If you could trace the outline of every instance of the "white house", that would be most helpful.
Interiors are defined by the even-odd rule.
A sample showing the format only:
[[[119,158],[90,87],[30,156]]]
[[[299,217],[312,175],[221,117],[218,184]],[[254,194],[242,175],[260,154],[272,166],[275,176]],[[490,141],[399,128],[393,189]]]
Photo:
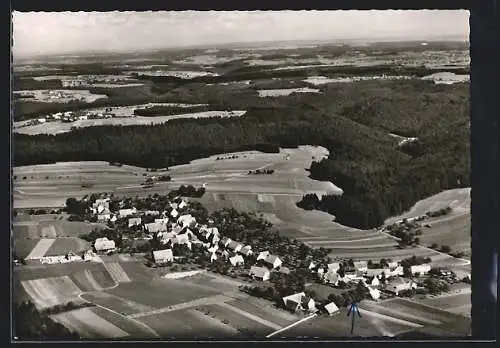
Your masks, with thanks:
[[[160,264],[161,264],[174,261],[172,249],[166,249],[164,250],[159,250],[153,251],[153,256],[155,263]]]
[[[237,266],[243,264],[244,264],[244,260],[242,256],[240,255],[236,255],[230,258],[229,259],[229,260],[232,266]]]
[[[240,243],[233,241],[231,241],[226,247],[236,253],[237,252],[238,252],[242,249],[243,245]]]
[[[131,208],[133,209],[120,209],[119,212],[119,216],[122,217],[126,217],[135,214],[137,212],[136,208]]]
[[[377,289],[372,288],[368,286],[369,293],[373,300],[378,300],[380,298],[381,294],[379,290]]]
[[[413,289],[416,288],[416,284],[410,280],[408,280],[401,278],[395,278],[388,283],[386,287],[386,290],[393,293],[397,296],[398,296],[400,292]]]
[[[212,234],[217,235],[215,236],[220,236],[220,235],[219,231],[217,227],[209,227],[211,228],[207,228],[207,232],[208,231]]]
[[[192,216],[189,214],[185,215],[183,215],[178,218],[177,221],[178,224],[184,227],[189,226],[196,223],[196,219]]]
[[[174,218],[176,218],[179,214],[177,210],[175,209],[173,209],[170,213],[170,215]]]
[[[307,298],[304,292],[300,292],[300,293],[293,294],[282,298],[286,306],[294,311],[298,311],[304,309],[303,303],[306,307],[309,307],[310,303],[303,301]],[[314,308],[315,306],[314,299],[311,304]]]
[[[329,270],[323,277],[324,282],[328,284],[332,284],[335,286],[337,286],[339,281],[339,276],[337,272]]]
[[[262,251],[264,252],[260,252],[257,258],[257,262],[259,260],[264,260],[270,255],[269,251]]]
[[[167,231],[167,226],[164,224],[154,222],[156,223],[151,223],[145,224],[145,228],[148,233],[154,233],[163,232]]]
[[[375,278],[374,276],[370,283],[370,285],[376,287],[380,285],[380,281],[379,281],[378,277],[375,276]]]
[[[97,238],[95,241],[94,246],[97,252],[98,251],[106,251],[115,250],[116,246],[115,247],[115,242],[112,240],[108,240],[107,236],[102,238]]]
[[[386,274],[386,276],[392,276],[390,277],[399,276],[403,276],[404,274],[404,270],[403,266],[397,266],[397,267],[391,270],[390,274]]]
[[[357,271],[362,272],[366,272],[368,270],[368,266],[367,261],[358,261],[354,262],[354,267],[355,267]]]
[[[153,222],[162,224],[166,225],[168,223],[169,219],[167,218],[158,218]]]
[[[339,311],[339,309],[335,303],[333,302],[327,303],[324,307],[328,314],[331,315]]]
[[[182,209],[186,207],[187,205],[187,204],[183,199],[178,205],[178,209]]]
[[[312,271],[313,270],[315,269],[317,265],[312,261],[311,261],[308,267],[308,269]]]
[[[128,222],[128,226],[129,228],[133,226],[136,226],[141,225],[142,221],[143,220],[139,217],[135,218],[129,218]]]
[[[144,215],[149,215],[156,216],[160,215],[160,212],[155,210],[148,210],[144,212]]]
[[[422,275],[429,273],[429,272],[431,269],[431,265],[429,264],[422,264],[420,265],[416,265],[410,266],[410,270],[412,274],[413,275],[417,274]]]
[[[282,261],[281,260],[278,256],[272,255],[268,255],[264,260],[265,263],[269,265],[274,269],[275,269],[281,266],[282,265]]]
[[[263,267],[252,266],[249,273],[252,278],[258,279],[264,281],[266,281],[270,279],[270,272],[267,268]]]
[[[178,208],[178,204],[176,203],[171,203],[169,204],[172,209],[175,210]]]
[[[208,252],[214,253],[219,249],[218,245],[214,245],[206,250],[210,251]]]
[[[111,222],[116,222],[117,220],[117,216],[113,214],[110,219]]]
[[[388,262],[388,266],[390,269],[394,269],[395,268],[399,266],[397,265],[399,265],[397,261],[390,261],[392,262]]]
[[[388,278],[391,274],[391,270],[390,269],[382,268],[377,268],[375,269],[368,269],[365,273],[366,276],[369,277],[377,277],[382,275],[383,272]]]
[[[338,262],[333,262],[335,263],[331,263],[327,265],[329,271],[337,272],[340,268],[340,263]]]
[[[317,273],[320,278],[323,277],[323,276],[325,272],[324,268],[323,267],[319,267],[321,268],[318,268]]]

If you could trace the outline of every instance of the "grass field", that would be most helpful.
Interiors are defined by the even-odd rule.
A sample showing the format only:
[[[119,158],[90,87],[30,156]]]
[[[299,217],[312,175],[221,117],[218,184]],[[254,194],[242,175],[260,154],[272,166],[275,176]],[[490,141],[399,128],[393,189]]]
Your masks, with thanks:
[[[100,316],[93,311],[93,309],[87,308],[81,308],[81,309],[50,316],[55,320],[73,331],[78,332],[80,336],[86,339],[123,338],[129,336],[129,334]]]
[[[185,310],[159,314],[151,316],[143,317],[139,320],[146,324],[159,334],[163,338],[193,339],[222,338],[234,338],[241,335],[231,324],[225,324],[215,318],[193,309],[187,309]]]
[[[93,291],[80,296],[84,299],[95,304],[108,308],[124,315],[128,315],[142,312],[146,312],[152,310],[153,308],[149,306],[143,305],[131,300],[125,299],[121,297],[105,292],[99,291]]]
[[[60,277],[44,278],[40,279],[21,281],[23,287],[27,294],[31,297],[38,308],[44,308],[66,303],[70,301],[76,302],[80,302],[77,296],[80,292],[80,290],[69,276],[62,276]]]
[[[199,298],[215,295],[218,293],[209,288],[200,285],[190,284],[182,280],[154,279],[155,280],[145,282],[141,281],[126,283],[121,284],[117,287],[108,291],[111,294],[155,308],[161,308],[192,300]]]
[[[114,325],[124,331],[130,335],[125,338],[136,339],[145,339],[156,338],[157,336],[143,326],[132,320],[126,318],[121,315],[99,307],[93,307],[92,311],[100,317]]]

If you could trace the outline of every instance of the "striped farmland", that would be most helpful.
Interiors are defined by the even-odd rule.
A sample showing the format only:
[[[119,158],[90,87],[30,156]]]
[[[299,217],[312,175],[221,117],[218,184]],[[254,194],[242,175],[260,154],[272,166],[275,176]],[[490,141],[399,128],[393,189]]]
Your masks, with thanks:
[[[117,283],[129,282],[131,281],[127,274],[118,262],[113,262],[111,263],[104,263],[104,265],[106,269],[109,273],[114,281]]]

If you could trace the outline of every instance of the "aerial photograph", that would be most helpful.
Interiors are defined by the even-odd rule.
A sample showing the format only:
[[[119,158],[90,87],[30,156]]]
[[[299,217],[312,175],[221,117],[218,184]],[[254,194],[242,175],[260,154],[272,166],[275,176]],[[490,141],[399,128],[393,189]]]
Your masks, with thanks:
[[[469,90],[469,12],[465,10],[352,11],[190,11],[108,12],[12,12],[11,117],[12,146],[11,199],[11,261],[12,341],[170,341],[320,340],[379,339],[461,339],[471,335],[470,135]]]

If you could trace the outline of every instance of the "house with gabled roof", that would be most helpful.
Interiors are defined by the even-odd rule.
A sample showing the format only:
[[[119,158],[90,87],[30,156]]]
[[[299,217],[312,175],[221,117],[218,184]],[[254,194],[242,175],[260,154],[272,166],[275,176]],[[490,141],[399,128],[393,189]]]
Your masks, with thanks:
[[[109,240],[107,237],[103,237],[101,238],[97,238],[94,243],[94,247],[96,250],[97,251],[111,251],[116,249],[116,246],[114,241],[113,240]]]
[[[309,270],[314,271],[314,270],[317,266],[317,264],[313,261],[311,261],[308,267]]]
[[[134,207],[135,208],[125,209],[121,209],[119,210],[119,214],[120,218],[127,217],[132,215],[136,213],[137,213],[137,209]]]
[[[424,275],[430,272],[431,268],[431,265],[427,263],[419,265],[414,265],[410,266],[410,270],[413,276],[414,275],[418,274],[420,275]]]
[[[329,314],[327,315],[332,315],[339,311],[339,309],[337,305],[333,302],[330,302],[324,306],[325,311]]]
[[[149,224],[145,224],[145,228],[148,233],[154,233],[163,232],[167,231],[167,226],[161,223],[147,223]]]
[[[129,228],[135,226],[140,226],[142,224],[142,220],[141,217],[136,217],[138,218],[129,218],[128,222],[128,226]]]
[[[268,255],[264,260],[265,263],[270,266],[274,269],[279,267],[282,265],[282,261],[281,260],[278,256],[274,255]]]
[[[410,280],[399,277],[397,278],[391,279],[387,285],[386,284],[385,290],[395,294],[397,296],[398,296],[400,292],[413,289],[416,288],[416,283]]]
[[[332,263],[331,263],[327,265],[327,269],[330,271],[337,272],[340,268],[340,263],[338,262],[334,262]]]
[[[386,277],[388,277],[391,273],[390,269],[384,268],[377,268],[373,269],[368,269],[365,273],[366,276],[369,277],[378,277],[385,273]]]
[[[153,221],[156,223],[158,223],[162,224],[167,225],[168,221],[169,221],[168,217],[163,217],[165,218],[157,218]]]
[[[174,259],[172,249],[165,249],[163,250],[157,250],[153,251],[153,256],[154,262],[158,264],[162,264],[170,262],[173,262]]]
[[[304,292],[299,292],[301,293],[297,293],[287,296],[283,297],[282,299],[286,307],[290,309],[295,312],[304,309],[302,305],[303,299],[307,297],[306,296]]]
[[[337,286],[339,282],[340,278],[337,272],[335,271],[329,270],[324,274],[323,279],[323,281],[328,284],[333,284],[331,285]]]
[[[242,256],[240,255],[236,255],[230,258],[229,259],[229,260],[232,266],[236,266],[244,264],[244,260]]]
[[[97,221],[100,222],[106,222],[111,219],[111,215],[110,213],[106,213],[104,214],[99,214],[97,217]]]
[[[174,209],[170,212],[170,216],[174,217],[172,218],[177,218],[177,217],[179,214],[177,210],[175,209]]]
[[[180,225],[184,227],[189,227],[195,224],[196,223],[196,219],[190,214],[186,214],[179,217],[178,216],[177,223]]]
[[[156,210],[148,210],[144,212],[144,215],[159,216],[160,214],[160,212]]]
[[[209,252],[214,253],[219,249],[218,245],[214,245],[208,248],[208,250]]]
[[[264,281],[266,281],[270,279],[270,272],[267,268],[263,267],[253,266],[250,268],[250,272],[249,274],[252,278],[257,279]]]
[[[211,252],[210,262],[215,262],[213,261],[217,260],[217,256],[215,252],[213,252],[212,254]]]
[[[362,273],[367,271],[368,269],[368,265],[367,261],[355,261],[354,263],[354,267],[358,272],[362,272]]]
[[[257,258],[257,261],[261,260],[265,260],[270,254],[270,252],[266,250],[267,251],[264,251],[260,252]]]
[[[173,210],[177,210],[178,208],[178,204],[176,203],[171,203],[169,204],[170,206]]]
[[[369,293],[373,300],[377,300],[380,299],[381,294],[380,290],[373,288],[369,286],[368,287]]]
[[[178,209],[182,209],[186,207],[187,205],[187,204],[183,199],[178,205]]]

